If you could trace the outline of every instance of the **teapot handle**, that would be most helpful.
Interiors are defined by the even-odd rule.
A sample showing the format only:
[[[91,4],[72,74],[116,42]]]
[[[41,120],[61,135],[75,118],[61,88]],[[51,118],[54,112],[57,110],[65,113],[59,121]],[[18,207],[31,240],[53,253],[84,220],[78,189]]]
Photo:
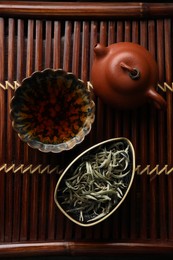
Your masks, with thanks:
[[[162,96],[157,93],[154,89],[155,88],[150,88],[147,92],[147,98],[153,102],[155,103],[153,104],[157,107],[155,108],[161,109],[165,109],[166,107],[166,102]]]

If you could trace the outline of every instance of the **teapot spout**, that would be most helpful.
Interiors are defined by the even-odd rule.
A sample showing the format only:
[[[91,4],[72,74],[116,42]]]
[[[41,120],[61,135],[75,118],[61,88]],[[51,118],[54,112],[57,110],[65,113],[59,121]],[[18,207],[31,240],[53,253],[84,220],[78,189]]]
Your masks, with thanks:
[[[152,101],[156,107],[157,108],[163,110],[165,110],[166,106],[166,102],[163,97],[156,92],[153,88],[150,88],[147,93],[147,95],[148,99]]]
[[[94,51],[96,55],[96,57],[101,57],[105,56],[108,52],[108,48],[104,46],[99,43],[95,45],[94,50]]]

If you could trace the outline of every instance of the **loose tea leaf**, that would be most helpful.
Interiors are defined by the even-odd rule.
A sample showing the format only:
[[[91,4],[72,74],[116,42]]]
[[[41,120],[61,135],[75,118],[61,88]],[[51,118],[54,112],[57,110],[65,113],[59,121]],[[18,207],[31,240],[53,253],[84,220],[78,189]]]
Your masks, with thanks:
[[[130,146],[122,142],[118,142],[107,146],[103,146],[97,149],[96,153],[87,153],[82,159],[75,169],[73,168],[73,172],[68,178],[63,180],[60,191],[62,196],[59,196],[61,203],[68,213],[78,216],[78,220],[81,222],[91,222],[99,219],[103,217],[109,213],[112,209],[123,197],[127,187],[128,183],[126,176],[130,173],[130,166],[131,162],[130,157]]]

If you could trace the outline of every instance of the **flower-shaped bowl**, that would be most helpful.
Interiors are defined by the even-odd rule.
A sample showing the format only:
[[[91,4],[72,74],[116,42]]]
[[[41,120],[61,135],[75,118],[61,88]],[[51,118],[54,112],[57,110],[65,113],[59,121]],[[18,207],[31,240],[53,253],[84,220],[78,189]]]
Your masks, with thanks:
[[[129,191],[133,181],[135,170],[135,152],[132,143],[127,138],[121,137],[123,138],[115,138],[106,140],[91,147],[82,153],[72,161],[64,171],[57,182],[54,194],[54,199],[57,206],[65,216],[78,225],[86,227],[95,225],[106,219],[114,212],[115,212],[125,199]]]
[[[89,83],[85,84],[82,80],[78,79],[73,73],[67,72],[61,69],[56,70],[50,69],[44,69],[46,70],[34,72],[30,77],[24,79],[19,87],[17,88],[11,101],[11,111],[10,113],[13,127],[17,132],[21,140],[27,143],[30,147],[35,148],[43,152],[52,152],[57,153],[71,149],[76,145],[82,142],[87,134],[90,132],[93,121],[94,123],[95,113],[95,105],[92,99],[92,87]]]

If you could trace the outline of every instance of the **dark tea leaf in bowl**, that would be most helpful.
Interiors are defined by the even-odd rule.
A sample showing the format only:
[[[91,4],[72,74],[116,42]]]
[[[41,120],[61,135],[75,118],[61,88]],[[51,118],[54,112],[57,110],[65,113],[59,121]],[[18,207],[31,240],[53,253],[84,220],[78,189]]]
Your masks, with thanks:
[[[46,69],[46,70],[33,73],[31,76],[23,80],[21,86],[16,91],[11,101],[11,118],[13,127],[17,132],[22,141],[27,142],[32,148],[36,148],[44,152],[53,152],[57,153],[64,150],[68,150],[83,141],[86,135],[90,132],[92,123],[94,122],[94,113],[95,105],[92,99],[89,87],[83,81],[79,79],[73,74],[60,69],[56,70],[50,69]]]

